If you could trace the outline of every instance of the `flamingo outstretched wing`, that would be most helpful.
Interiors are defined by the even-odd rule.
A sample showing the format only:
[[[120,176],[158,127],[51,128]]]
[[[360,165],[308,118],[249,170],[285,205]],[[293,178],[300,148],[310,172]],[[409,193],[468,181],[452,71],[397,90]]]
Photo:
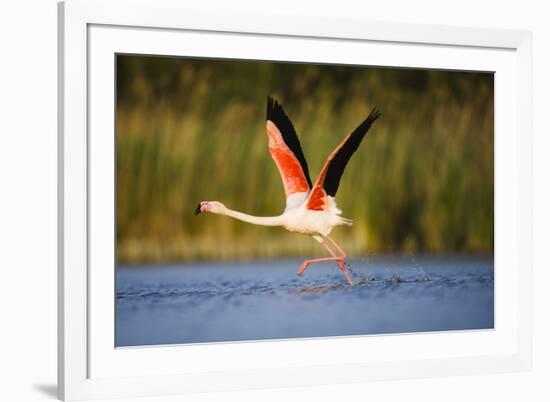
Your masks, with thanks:
[[[341,177],[349,160],[353,154],[358,148],[367,132],[373,123],[381,114],[374,108],[367,118],[350,134],[334,149],[327,159],[309,195],[307,202],[307,209],[312,210],[323,211],[335,206],[333,199],[338,189]]]
[[[308,168],[300,143],[295,130],[290,120],[279,103],[270,97],[268,97],[266,119],[269,150],[281,175],[287,200],[287,208],[298,205],[305,200],[312,186]]]

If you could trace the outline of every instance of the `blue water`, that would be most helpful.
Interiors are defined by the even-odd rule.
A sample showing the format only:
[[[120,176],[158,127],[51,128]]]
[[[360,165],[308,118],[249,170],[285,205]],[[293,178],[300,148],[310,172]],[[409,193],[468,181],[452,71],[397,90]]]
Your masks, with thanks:
[[[119,266],[116,276],[116,346],[152,345],[351,335],[381,334],[448,330],[489,329],[494,327],[494,277],[492,257],[454,257],[376,256],[349,261],[355,286],[350,288],[335,263],[324,263],[311,266],[302,278],[295,275],[301,260],[288,260],[170,265]]]

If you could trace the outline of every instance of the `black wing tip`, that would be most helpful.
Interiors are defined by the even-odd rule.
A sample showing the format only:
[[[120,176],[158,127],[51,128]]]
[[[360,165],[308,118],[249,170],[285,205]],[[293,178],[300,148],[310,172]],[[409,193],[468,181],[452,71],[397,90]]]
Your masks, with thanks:
[[[375,106],[371,111],[367,118],[367,120],[371,122],[371,123],[378,119],[381,115],[381,114],[377,108]]]
[[[351,133],[346,142],[338,152],[332,161],[326,174],[323,188],[328,195],[334,197],[338,189],[340,181],[346,166],[351,157],[357,149],[373,123],[382,115],[375,106],[366,119]]]
[[[268,95],[267,100],[266,120],[270,121],[276,125],[281,131],[284,136],[288,134],[292,133],[293,136],[296,136],[294,127],[293,126],[281,103],[274,98]]]
[[[358,135],[362,138],[367,132],[370,128],[373,123],[382,115],[376,107],[375,106],[371,111],[367,117],[357,128],[352,134],[352,136],[356,136]]]
[[[266,120],[269,120],[276,124],[283,118],[288,118],[285,113],[280,103],[273,97],[268,95],[267,99]]]
[[[269,120],[270,115],[272,108],[273,110],[273,105],[274,99],[270,96],[268,94],[267,98],[266,109],[266,120]]]

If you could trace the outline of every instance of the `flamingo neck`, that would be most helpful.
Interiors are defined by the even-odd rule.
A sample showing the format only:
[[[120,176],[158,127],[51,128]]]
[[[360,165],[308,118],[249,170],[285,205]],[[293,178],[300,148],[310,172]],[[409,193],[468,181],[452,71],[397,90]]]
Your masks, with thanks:
[[[281,226],[285,223],[282,216],[273,216],[265,217],[255,216],[244,213],[226,208],[222,214],[249,223],[257,225],[270,226]]]

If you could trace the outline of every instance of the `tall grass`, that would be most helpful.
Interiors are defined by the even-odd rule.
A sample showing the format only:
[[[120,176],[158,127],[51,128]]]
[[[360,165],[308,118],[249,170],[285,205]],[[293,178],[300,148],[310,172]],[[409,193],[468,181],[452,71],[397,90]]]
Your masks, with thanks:
[[[317,254],[323,250],[312,239],[277,228],[258,227],[220,216],[209,215],[193,216],[193,210],[200,200],[220,200],[229,207],[257,215],[276,215],[284,209],[285,201],[281,178],[267,150],[265,127],[266,95],[272,95],[282,102],[298,133],[314,181],[329,152],[376,107],[383,112],[346,168],[337,196],[338,205],[355,223],[352,228],[338,228],[333,234],[349,252],[354,254],[393,251],[466,252],[493,251],[493,78],[491,74],[398,69],[233,61],[222,61],[132,56],[117,56],[117,238],[118,260],[123,262],[266,257]]]

